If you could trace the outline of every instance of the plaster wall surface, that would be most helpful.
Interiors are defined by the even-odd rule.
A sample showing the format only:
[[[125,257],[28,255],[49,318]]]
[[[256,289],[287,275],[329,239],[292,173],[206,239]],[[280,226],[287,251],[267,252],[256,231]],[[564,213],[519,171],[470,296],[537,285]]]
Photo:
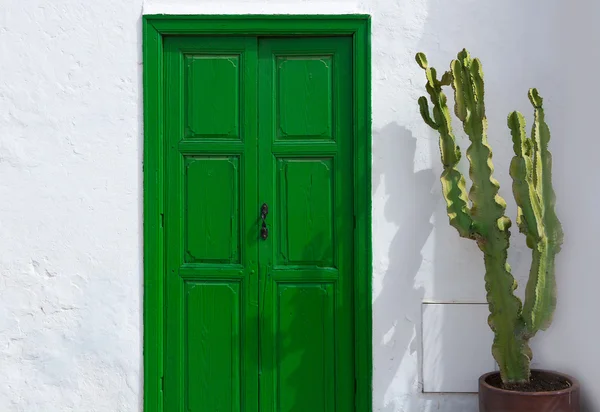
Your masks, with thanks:
[[[5,0],[0,18],[0,335],[0,411],[55,412],[84,411],[142,411],[142,96],[141,13],[367,13],[372,15],[373,197],[373,406],[377,412],[476,412],[476,395],[423,393],[421,303],[484,303],[483,264],[474,243],[460,239],[447,223],[438,177],[441,172],[436,137],[420,119],[415,101],[424,91],[424,76],[413,60],[417,50],[426,52],[432,65],[443,68],[463,46],[482,59],[487,81],[487,110],[496,171],[511,218],[516,214],[507,171],[513,148],[504,121],[511,110],[519,109],[532,121],[526,91],[536,85],[546,98],[547,115],[553,131],[554,181],[567,241],[558,261],[559,304],[552,328],[534,339],[535,364],[572,373],[582,380],[587,408],[600,411],[600,363],[596,350],[600,332],[595,326],[600,278],[594,259],[598,247],[600,190],[595,170],[600,144],[593,126],[599,85],[588,71],[600,63],[595,22],[600,15],[600,7],[589,0],[574,3],[551,0],[488,2],[468,0],[358,0],[354,1],[280,0],[213,1],[103,0]],[[521,285],[528,272],[530,257],[522,236],[513,230],[510,264]]]

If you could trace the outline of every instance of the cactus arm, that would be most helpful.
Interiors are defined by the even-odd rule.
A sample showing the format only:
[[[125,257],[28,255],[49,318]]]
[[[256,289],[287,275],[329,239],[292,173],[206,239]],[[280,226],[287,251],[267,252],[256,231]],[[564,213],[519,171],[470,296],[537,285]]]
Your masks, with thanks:
[[[444,169],[441,175],[442,191],[446,204],[450,225],[456,229],[461,237],[468,238],[474,238],[473,226],[468,203],[468,198],[465,179],[462,173],[458,169],[458,164],[461,158],[461,152],[452,133],[450,111],[447,106],[447,99],[445,95],[441,93],[437,110],[438,119],[442,120],[439,130],[440,134],[439,144],[442,162]]]
[[[453,79],[452,86],[454,90],[455,104],[454,108],[456,116],[464,123],[466,121],[467,113],[467,109],[465,103],[465,92],[466,92],[463,88],[464,78],[463,80],[462,67],[461,63],[457,58],[451,62],[451,71],[453,74]]]
[[[441,175],[442,190],[446,203],[449,220],[451,226],[455,227],[461,237],[468,238],[473,238],[474,234],[472,230],[472,220],[469,215],[467,206],[466,183],[463,175],[458,171],[452,168],[448,168],[443,171]]]
[[[534,88],[529,93],[529,97],[534,109],[534,123],[532,129],[533,162],[531,183],[539,200],[539,212],[535,215],[543,230],[533,244],[529,245],[532,249],[532,264],[528,282],[526,287],[523,314],[529,336],[534,336],[538,331],[547,329],[551,323],[556,304],[555,258],[561,247],[563,240],[563,233],[561,224],[556,215],[555,208],[556,197],[552,185],[551,177],[552,157],[548,149],[550,134],[549,128],[545,121],[542,99]]]
[[[446,71],[442,77],[440,81],[440,84],[443,86],[447,86],[451,85],[453,80],[451,71]]]
[[[493,177],[492,151],[487,142],[487,120],[485,116],[483,74],[479,60],[471,58],[466,50],[462,50],[451,64],[454,81],[452,85],[455,91],[455,111],[458,118],[462,120],[464,130],[472,143],[467,150],[467,157],[470,163],[469,173],[473,183],[468,196],[472,203],[471,216],[477,235],[477,244],[484,254],[486,291],[490,312],[488,322],[495,335],[492,352],[499,366],[503,382],[520,382],[527,381],[529,377],[529,352],[521,312],[522,306],[521,301],[513,294],[516,284],[507,261],[511,221],[505,214],[506,202],[498,195],[499,184]]]
[[[418,100],[419,107],[420,109],[420,113],[425,123],[433,129],[436,130],[438,129],[438,126],[431,117],[430,115],[428,103],[427,99],[425,96],[421,96]]]
[[[545,119],[545,115],[543,107],[543,101],[536,89],[531,89],[529,93],[530,100],[535,110],[534,123],[532,133],[533,144],[536,155],[534,158],[534,170],[536,170],[537,182],[537,191],[543,205],[544,214],[543,221],[545,230],[551,244],[559,251],[563,241],[564,236],[561,224],[555,212],[556,197],[552,183],[552,156],[548,148],[550,139],[550,131]]]
[[[542,217],[542,212],[539,198],[537,194],[533,178],[532,141],[526,136],[525,127],[525,121],[523,115],[515,111],[509,115],[507,123],[511,131],[515,155],[512,160],[510,166],[510,174],[513,180],[513,192],[518,208],[517,222],[521,232],[527,236],[527,245],[532,249],[534,244],[540,240],[543,234]]]
[[[441,121],[441,127],[439,127],[440,137],[439,143],[441,154],[442,163],[444,168],[440,178],[442,185],[442,191],[446,204],[450,225],[456,229],[461,237],[468,238],[473,238],[474,234],[468,203],[468,199],[465,179],[462,173],[458,170],[458,166],[461,156],[460,148],[457,145],[451,127],[451,123],[450,112],[446,103],[446,95],[440,95],[438,108],[434,112]]]
[[[433,120],[430,114],[426,96],[422,96],[418,101],[421,114],[425,123],[440,133],[439,143],[443,167],[444,169],[441,175],[442,191],[446,204],[450,225],[455,227],[461,237],[469,238],[473,237],[472,227],[465,181],[464,177],[457,167],[461,157],[461,153],[453,133],[450,112],[447,105],[447,99],[442,90],[442,85],[451,83],[451,72],[445,72],[440,82],[436,77],[436,71],[428,66],[426,56],[422,53],[418,53],[416,59],[419,66],[425,70],[427,78],[426,88],[433,105]]]

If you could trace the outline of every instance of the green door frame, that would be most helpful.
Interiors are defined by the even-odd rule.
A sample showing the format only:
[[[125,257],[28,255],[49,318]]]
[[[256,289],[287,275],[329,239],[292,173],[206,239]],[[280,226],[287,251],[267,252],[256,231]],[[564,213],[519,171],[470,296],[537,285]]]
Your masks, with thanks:
[[[143,162],[144,186],[144,312],[143,318],[144,394],[144,412],[163,412],[163,401],[164,307],[163,301],[164,281],[164,166],[164,53],[163,44],[164,36],[183,35],[203,35],[207,36],[230,35],[274,36],[353,36],[353,86],[354,142],[353,146],[355,231],[354,238],[356,403],[355,412],[367,412],[372,410],[372,288],[371,191],[371,73],[370,50],[370,17],[366,15],[248,15],[145,15],[143,21],[144,155]]]

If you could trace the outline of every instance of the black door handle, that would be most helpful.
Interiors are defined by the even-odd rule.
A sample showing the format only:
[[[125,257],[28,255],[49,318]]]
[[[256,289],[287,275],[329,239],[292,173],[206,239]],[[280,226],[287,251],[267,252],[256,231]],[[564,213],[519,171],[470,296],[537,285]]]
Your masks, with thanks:
[[[266,240],[268,237],[268,232],[269,232],[265,221],[268,214],[268,206],[265,202],[261,207],[261,213],[262,227],[261,225],[260,235],[263,240]]]

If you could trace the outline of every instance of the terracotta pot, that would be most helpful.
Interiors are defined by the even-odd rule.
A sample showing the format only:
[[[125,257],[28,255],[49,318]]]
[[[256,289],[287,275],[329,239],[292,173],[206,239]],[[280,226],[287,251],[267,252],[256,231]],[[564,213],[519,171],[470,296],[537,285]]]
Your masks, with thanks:
[[[537,370],[537,371],[556,375],[565,378],[571,383],[571,387],[562,390],[547,392],[524,392],[512,391],[496,388],[485,381],[493,375],[498,375],[498,372],[487,373],[480,377],[479,382],[479,412],[580,412],[580,386],[578,381],[570,376],[552,371]]]

